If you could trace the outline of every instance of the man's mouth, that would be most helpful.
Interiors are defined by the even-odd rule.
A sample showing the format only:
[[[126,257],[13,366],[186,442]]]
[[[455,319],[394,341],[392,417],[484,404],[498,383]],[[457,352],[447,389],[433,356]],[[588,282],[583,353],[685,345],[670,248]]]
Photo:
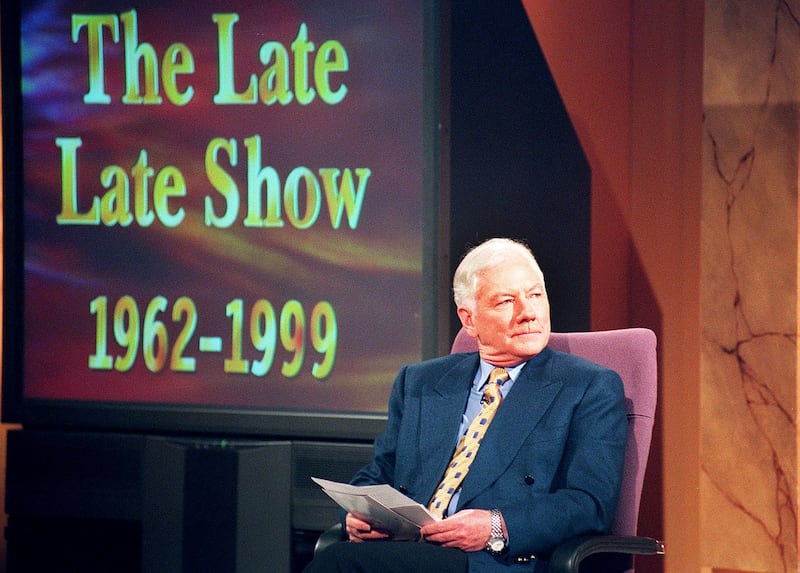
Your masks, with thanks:
[[[542,334],[542,331],[538,330],[531,330],[533,331],[529,331],[519,332],[514,334],[513,337],[516,337],[530,335],[538,335]]]

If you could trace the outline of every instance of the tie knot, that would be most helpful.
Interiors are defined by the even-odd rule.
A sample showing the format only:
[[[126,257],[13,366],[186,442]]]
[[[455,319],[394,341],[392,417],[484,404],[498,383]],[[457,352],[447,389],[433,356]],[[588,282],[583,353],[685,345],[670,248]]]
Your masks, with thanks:
[[[489,380],[484,389],[484,398],[490,403],[500,398],[501,398],[500,389],[501,385],[510,378],[508,373],[505,368],[494,368],[490,374]]]
[[[505,368],[499,368],[499,367],[492,370],[489,376],[489,381],[501,385],[510,378],[509,374]]]

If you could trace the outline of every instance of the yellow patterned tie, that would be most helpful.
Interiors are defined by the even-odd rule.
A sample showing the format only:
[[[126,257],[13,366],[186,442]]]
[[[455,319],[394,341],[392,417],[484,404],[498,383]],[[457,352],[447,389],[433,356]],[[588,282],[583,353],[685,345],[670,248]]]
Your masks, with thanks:
[[[467,430],[461,437],[443,478],[433,495],[428,505],[429,510],[436,515],[443,516],[452,498],[466,475],[479,447],[481,441],[501,402],[500,386],[510,377],[504,368],[496,368],[490,373],[489,380],[484,389],[484,397],[481,411],[472,421]]]

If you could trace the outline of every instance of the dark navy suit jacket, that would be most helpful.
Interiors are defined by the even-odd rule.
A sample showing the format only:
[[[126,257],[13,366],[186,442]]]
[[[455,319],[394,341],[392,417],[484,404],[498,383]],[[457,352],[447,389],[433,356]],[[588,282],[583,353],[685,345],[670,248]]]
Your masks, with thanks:
[[[619,493],[627,432],[622,381],[615,372],[575,356],[547,348],[526,363],[490,425],[462,487],[458,508],[500,509],[504,517],[509,535],[509,551],[498,557],[483,551],[468,553],[470,572],[547,571],[547,555],[558,543],[578,534],[607,531],[612,523]],[[358,472],[351,482],[358,485],[387,483],[426,505],[443,475],[458,438],[458,430],[479,360],[477,352],[451,355],[404,367],[396,378],[389,401],[387,428],[375,441],[374,460]]]

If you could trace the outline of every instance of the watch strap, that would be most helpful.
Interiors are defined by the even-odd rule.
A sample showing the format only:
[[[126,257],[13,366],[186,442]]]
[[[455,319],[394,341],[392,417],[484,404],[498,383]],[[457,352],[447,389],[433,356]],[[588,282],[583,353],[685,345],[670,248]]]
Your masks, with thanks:
[[[490,513],[491,525],[490,538],[504,538],[502,530],[502,523],[501,514],[498,509],[493,509]]]
[[[490,510],[490,537],[485,548],[491,553],[496,554],[502,553],[506,548],[506,539],[503,533],[501,512],[497,509]]]

